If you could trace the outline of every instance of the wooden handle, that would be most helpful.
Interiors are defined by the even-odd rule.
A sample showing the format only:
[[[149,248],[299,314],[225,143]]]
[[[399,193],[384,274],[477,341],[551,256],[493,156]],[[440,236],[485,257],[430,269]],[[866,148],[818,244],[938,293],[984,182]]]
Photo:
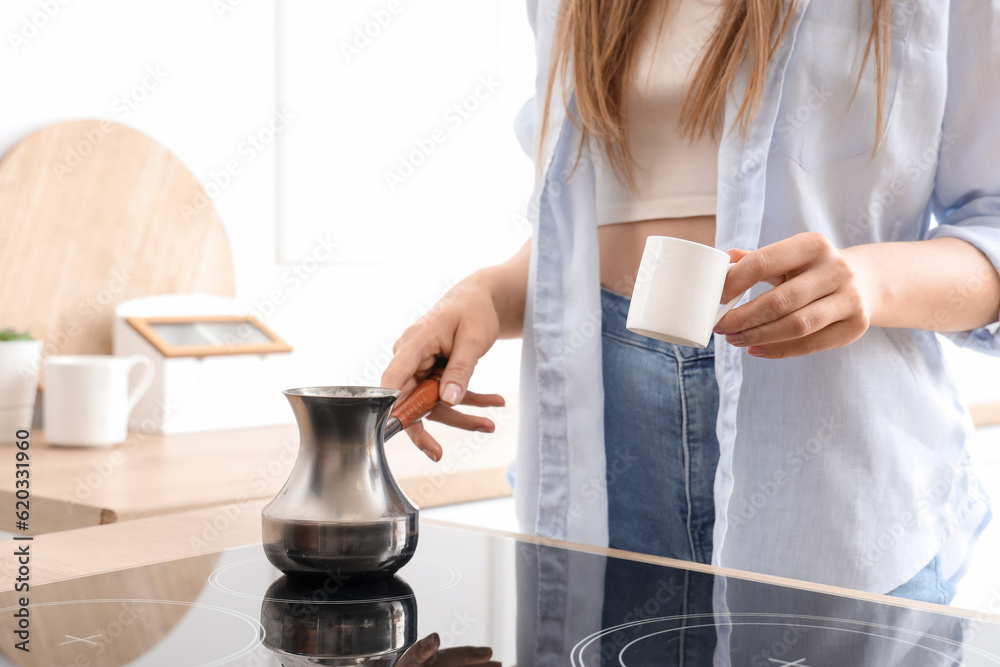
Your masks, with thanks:
[[[403,430],[424,417],[435,408],[439,401],[439,394],[440,380],[444,369],[436,366],[432,371],[430,376],[424,380],[408,395],[394,406],[391,415],[395,417],[400,421]]]

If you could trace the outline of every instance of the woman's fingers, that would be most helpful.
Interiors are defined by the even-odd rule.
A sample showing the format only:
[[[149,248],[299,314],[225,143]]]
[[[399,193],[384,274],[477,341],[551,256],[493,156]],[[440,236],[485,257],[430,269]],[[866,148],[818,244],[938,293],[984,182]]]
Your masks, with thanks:
[[[428,665],[432,664],[436,667],[457,667],[461,665],[499,664],[492,661],[492,649],[488,647],[481,647],[461,646],[442,649],[437,652],[433,661],[428,661]]]
[[[500,394],[483,394],[467,391],[460,404],[476,407],[501,407],[505,406],[505,400]]]
[[[745,256],[751,253],[751,251],[742,249],[731,249],[726,252],[730,256],[731,262],[735,263],[742,259]]]
[[[780,276],[797,272],[815,261],[836,255],[838,251],[826,237],[818,233],[802,233],[763,247],[743,255],[729,273],[727,277],[721,301],[726,302],[734,298],[759,282],[781,283]]]
[[[479,327],[477,322],[459,324],[451,350],[447,353],[448,361],[441,378],[440,391],[441,401],[448,405],[455,405],[462,402],[471,376],[479,359],[489,350],[496,338],[490,339]]]
[[[419,382],[417,377],[412,376],[406,380],[400,388],[399,386],[400,395],[398,401],[405,397],[415,389]]]
[[[792,309],[788,314],[769,322],[733,333],[726,333],[726,342],[738,347],[748,347],[792,340],[810,335],[842,319],[847,310],[842,307],[844,299],[839,295],[831,295],[807,304],[803,307]]]
[[[486,417],[464,413],[444,404],[438,404],[425,418],[459,429],[488,433],[493,433],[496,427],[493,421]],[[406,430],[413,443],[430,458],[436,462],[441,460],[443,453],[443,448],[426,430],[419,420]],[[496,405],[492,400],[497,395],[488,395],[492,401],[483,405]],[[499,399],[502,406],[503,401]]]
[[[427,417],[428,419],[465,430],[491,433],[495,431],[495,425],[492,420],[482,416],[466,414],[455,410],[444,402],[435,407]],[[443,455],[443,448],[431,434],[427,432],[420,421],[405,429],[412,442],[429,458],[435,462],[440,461]],[[418,385],[418,379],[412,374],[401,381],[394,373],[405,372],[398,369],[407,369],[413,360],[404,359],[396,369],[392,368],[396,359],[403,355],[398,353],[384,374],[382,380],[382,386],[400,388],[401,398],[409,394]],[[503,397],[497,394],[483,394],[467,391],[463,388],[460,403],[475,407],[501,407],[505,405]],[[416,365],[430,367],[430,363],[421,362]],[[460,359],[459,368],[464,363]]]
[[[840,347],[846,344],[845,341],[853,341],[860,337],[867,327],[860,328],[858,321],[838,321],[814,333],[801,338],[787,341],[757,346],[750,346],[747,351],[752,356],[770,359],[780,359],[803,356]]]
[[[474,647],[470,646],[453,647],[444,649],[440,649],[440,638],[437,633],[433,633],[408,648],[396,663],[396,667],[456,667],[464,665],[482,665],[486,667],[499,667],[500,663],[492,660],[492,648],[487,646]]]
[[[407,649],[396,664],[396,667],[422,667],[430,658],[434,656],[440,647],[440,637],[436,632],[415,643]]]
[[[433,364],[434,356],[426,353],[421,345],[401,345],[397,341],[397,347],[392,358],[383,373],[380,382],[382,387],[397,389],[403,390],[408,381],[423,370],[427,370]]]
[[[491,433],[495,431],[495,425],[490,419],[476,415],[472,415],[460,412],[448,406],[442,404],[437,406],[428,414],[427,419],[438,422],[453,427],[471,431],[477,431]]]
[[[421,421],[417,421],[405,430],[413,443],[429,458],[435,462],[440,461],[443,454],[443,450],[441,446],[425,429]]]
[[[812,303],[824,298],[837,289],[836,283],[820,282],[803,274],[781,284],[760,295],[730,312],[720,320],[715,330],[719,333],[726,332],[728,341],[730,335],[748,331],[766,324],[776,322],[793,314]]]

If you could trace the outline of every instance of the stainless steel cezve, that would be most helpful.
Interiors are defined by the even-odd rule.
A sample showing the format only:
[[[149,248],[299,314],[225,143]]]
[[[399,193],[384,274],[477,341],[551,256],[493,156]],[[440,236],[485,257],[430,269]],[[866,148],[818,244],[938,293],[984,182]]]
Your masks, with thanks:
[[[313,387],[285,390],[300,431],[299,453],[289,477],[275,498],[262,510],[264,551],[271,563],[291,577],[330,577],[346,582],[367,581],[389,577],[413,556],[418,538],[418,510],[398,486],[386,463],[383,442],[427,414],[437,404],[441,369],[437,368],[389,414],[400,392],[391,389],[367,387]]]

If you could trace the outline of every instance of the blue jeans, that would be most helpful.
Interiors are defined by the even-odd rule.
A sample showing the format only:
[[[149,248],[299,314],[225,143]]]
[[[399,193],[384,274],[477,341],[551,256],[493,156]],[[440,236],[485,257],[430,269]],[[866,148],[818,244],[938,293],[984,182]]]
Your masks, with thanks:
[[[714,482],[719,455],[716,426],[718,399],[713,347],[698,349],[661,342],[628,331],[625,327],[629,299],[602,289],[604,423],[607,470],[609,540],[610,547],[707,564],[711,560],[714,519]]]
[[[956,593],[955,583],[944,577],[940,570],[941,557],[937,556],[910,580],[887,594],[891,596],[945,605],[950,604]]]

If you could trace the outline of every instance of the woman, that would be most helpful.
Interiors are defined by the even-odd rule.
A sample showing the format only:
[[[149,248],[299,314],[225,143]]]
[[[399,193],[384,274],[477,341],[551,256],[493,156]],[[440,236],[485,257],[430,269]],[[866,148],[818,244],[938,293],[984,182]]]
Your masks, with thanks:
[[[409,389],[438,353],[450,357],[440,395],[447,405],[496,403],[464,391],[476,362],[501,336],[524,335],[521,432],[515,493],[522,526],[546,536],[711,561],[717,565],[947,603],[990,512],[965,453],[971,422],[948,375],[934,331],[949,333],[958,343],[996,353],[1000,299],[1000,133],[989,118],[1000,105],[1000,5],[988,3],[886,0],[759,2],[726,0],[711,13],[697,0],[675,0],[659,15],[658,4],[630,0],[540,1],[530,6],[539,60],[539,90],[519,118],[522,141],[537,155],[539,174],[530,207],[534,237],[510,262],[473,274],[402,336],[382,384]],[[674,235],[728,249],[736,264],[725,282],[724,301],[754,287],[741,304],[718,323],[713,379],[698,351],[627,339],[621,319],[645,235]],[[643,157],[644,145],[668,146],[687,159],[713,140],[717,158],[714,216],[698,205],[648,219],[610,220],[627,208],[600,204],[651,191],[640,174],[665,167],[662,151]],[[641,75],[672,84],[645,56],[658,37],[686,49],[706,25],[704,42],[677,102],[642,97]],[[455,427],[489,429],[489,422],[442,407],[434,417]],[[419,427],[410,430],[414,443],[438,459],[440,447]],[[670,139],[641,135],[644,115],[668,119],[659,130]],[[680,172],[695,184],[702,197],[705,177]],[[686,190],[672,184],[666,188],[676,204]]]

